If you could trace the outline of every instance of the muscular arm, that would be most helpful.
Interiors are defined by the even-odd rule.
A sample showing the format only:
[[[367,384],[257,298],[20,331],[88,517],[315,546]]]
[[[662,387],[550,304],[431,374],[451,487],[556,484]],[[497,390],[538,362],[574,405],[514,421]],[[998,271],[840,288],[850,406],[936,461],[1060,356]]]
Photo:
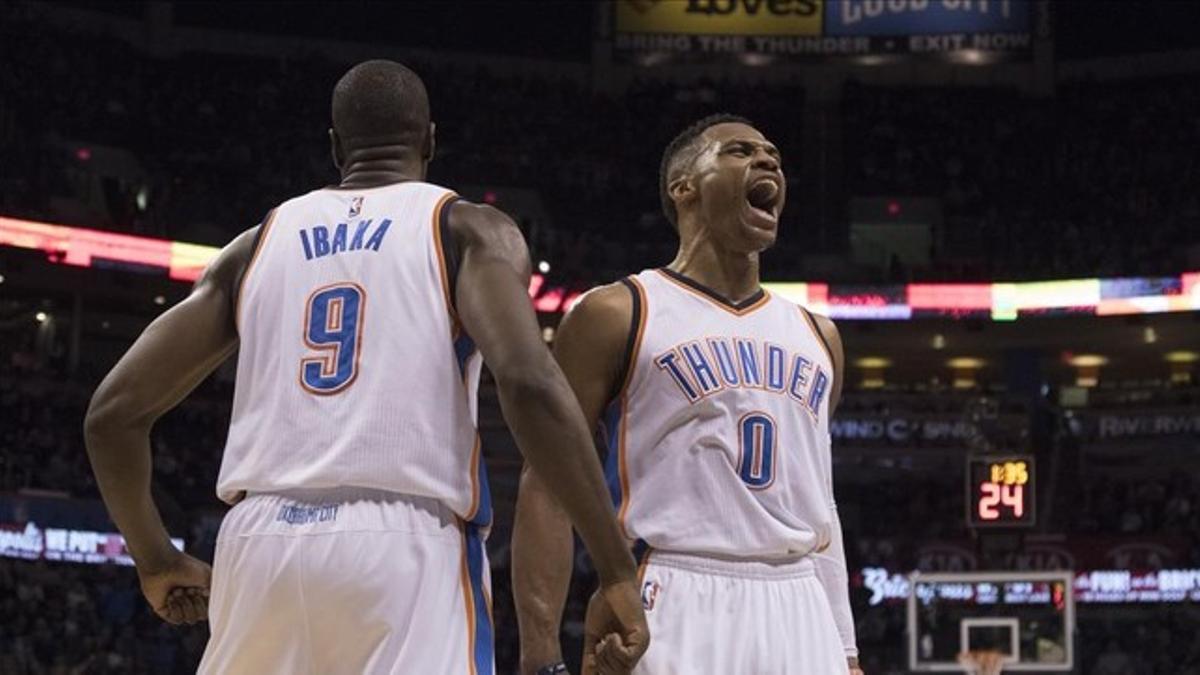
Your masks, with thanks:
[[[540,476],[527,466],[522,474],[517,504],[513,537],[513,586],[521,645],[521,673],[528,673],[562,661],[559,636],[561,618],[571,579],[573,544],[570,523]],[[581,407],[585,419],[594,430],[610,396],[619,385],[632,313],[632,301],[628,290],[618,283],[593,290],[562,320],[555,342],[555,356]]]
[[[832,462],[830,475],[826,477],[831,515],[831,539],[828,547],[814,555],[818,577],[824,589],[831,607],[846,655],[852,666],[857,668],[858,651],[856,646],[855,627],[849,600],[849,586],[841,525],[833,495]],[[813,315],[816,325],[830,348],[835,372],[834,384],[830,400],[830,419],[839,403],[844,381],[844,354],[840,336],[834,323],[826,317]]]
[[[238,281],[252,253],[256,228],[243,233],[222,251],[199,280],[188,297],[153,321],[105,378],[92,397],[85,419],[85,444],[101,494],[115,524],[122,533],[140,574],[158,568],[176,554],[151,496],[151,451],[148,433],[157,419],[176,405],[236,349],[238,338],[233,316],[233,301]]]
[[[544,343],[527,293],[530,265],[523,238],[511,220],[495,209],[459,202],[451,208],[449,226],[461,253],[456,292],[457,308],[462,323],[479,348],[496,381],[502,411],[518,445],[529,464],[537,471],[577,528],[595,562],[603,585],[634,581],[635,566],[613,514],[589,429],[571,390]]]

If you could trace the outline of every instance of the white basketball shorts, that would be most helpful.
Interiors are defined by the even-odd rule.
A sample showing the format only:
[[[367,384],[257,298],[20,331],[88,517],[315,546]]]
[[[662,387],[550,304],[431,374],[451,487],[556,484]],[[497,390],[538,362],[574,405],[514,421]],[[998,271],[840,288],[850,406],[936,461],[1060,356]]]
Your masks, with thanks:
[[[825,592],[816,577],[813,561],[805,559],[780,563],[724,560],[656,551],[650,551],[641,571],[642,598],[650,629],[650,648],[633,672],[637,675],[835,675],[848,673],[847,660]]]
[[[480,533],[435,500],[359,488],[249,495],[228,513],[218,535],[209,608],[211,636],[198,672],[205,675],[396,674],[424,673],[494,675],[489,566]]]

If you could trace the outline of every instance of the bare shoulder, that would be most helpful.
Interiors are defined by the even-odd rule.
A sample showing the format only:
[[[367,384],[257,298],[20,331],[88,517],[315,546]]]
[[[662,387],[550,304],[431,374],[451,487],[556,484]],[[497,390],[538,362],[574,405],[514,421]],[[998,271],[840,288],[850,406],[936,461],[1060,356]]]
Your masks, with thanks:
[[[205,270],[196,284],[197,290],[210,289],[236,295],[241,280],[254,257],[256,248],[261,244],[259,234],[263,226],[259,225],[245,230],[223,248]]]
[[[459,199],[450,206],[447,225],[455,240],[464,246],[479,244],[503,245],[507,246],[518,245],[524,249],[524,240],[513,220],[502,211],[486,204],[477,204]]]
[[[586,333],[605,342],[615,338],[623,341],[628,332],[634,312],[632,294],[623,282],[616,282],[594,288],[585,293],[563,319],[560,329],[560,334],[565,333],[570,334],[576,332]]]
[[[554,351],[560,364],[580,395],[580,382],[585,381],[598,388],[594,390],[598,401],[610,395],[618,386],[626,367],[627,351],[634,309],[631,291],[620,281],[595,288],[584,294],[563,319],[554,342]],[[588,401],[592,394],[581,394],[581,401]]]

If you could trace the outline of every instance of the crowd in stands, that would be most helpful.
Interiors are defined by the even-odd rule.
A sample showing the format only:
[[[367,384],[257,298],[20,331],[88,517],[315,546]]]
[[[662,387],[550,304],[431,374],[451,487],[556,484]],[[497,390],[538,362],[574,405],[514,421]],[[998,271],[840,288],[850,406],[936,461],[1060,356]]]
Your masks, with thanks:
[[[65,183],[96,160],[102,146],[129,150],[140,165],[140,181],[105,183],[106,212],[78,215],[92,224],[208,243],[224,243],[235,233],[258,222],[266,211],[285,198],[338,181],[328,148],[329,93],[348,65],[317,58],[271,60],[195,53],[157,60],[114,38],[71,34],[68,38],[45,27],[25,31],[18,20],[0,27],[0,56],[17,66],[0,73],[0,102],[0,119],[0,137],[18,162],[0,187],[0,210],[25,216],[52,216],[52,196],[66,192]],[[636,266],[666,263],[674,255],[674,233],[660,214],[657,176],[662,149],[688,122],[722,108],[751,115],[773,129],[773,140],[783,148],[798,148],[803,91],[795,87],[765,89],[747,84],[706,82],[687,89],[642,81],[618,96],[591,92],[570,79],[498,75],[486,69],[409,60],[427,84],[439,134],[430,180],[453,186],[537,189],[554,222],[522,221],[534,249],[576,280],[594,279]],[[144,189],[146,208],[137,207],[137,194]],[[76,153],[86,146],[92,153],[86,161]]]
[[[8,675],[182,675],[195,672],[208,636],[204,626],[173,627],[157,618],[144,601],[132,568],[18,561],[0,558],[0,641],[0,671]]]
[[[939,197],[944,210],[945,251],[935,251],[934,259],[964,261],[930,271],[954,278],[976,275],[986,278],[1062,278],[1072,276],[1155,275],[1184,267],[1184,244],[1194,244],[1200,227],[1200,198],[1192,187],[1200,176],[1200,159],[1184,149],[1200,143],[1200,124],[1189,111],[1200,104],[1200,85],[1192,76],[1117,83],[1062,83],[1052,98],[1032,98],[1004,88],[885,88],[849,85],[842,102],[848,188],[852,194]]]
[[[1200,142],[1200,126],[1188,112],[1200,103],[1200,85],[1184,78],[1120,84],[1062,84],[1053,98],[1033,99],[1005,89],[845,87],[840,116],[847,196],[923,196],[941,199],[945,216],[929,268],[903,272],[921,277],[1009,278],[1177,272],[1200,224],[1200,199],[1191,187],[1200,176],[1200,160],[1186,150]],[[207,243],[223,243],[285,198],[338,180],[327,147],[329,93],[346,66],[317,55],[271,59],[188,53],[158,59],[119,39],[52,29],[15,14],[0,25],[0,54],[11,66],[0,73],[0,138],[7,168],[0,176],[0,212],[127,230]],[[783,152],[796,199],[807,176],[801,174],[803,87],[702,80],[685,86],[637,80],[615,93],[593,91],[578,79],[528,73],[501,75],[487,68],[417,60],[410,64],[425,77],[439,128],[438,153],[429,178],[456,187],[494,188],[503,207],[505,189],[533,189],[544,203],[539,215],[517,213],[537,255],[555,261],[555,274],[582,285],[671,259],[675,237],[659,210],[657,171],[662,148],[685,124],[715,110],[746,114],[762,126]],[[779,251],[763,259],[767,275],[794,278],[804,253],[846,253],[844,235],[820,243],[789,234],[802,229],[796,205],[785,212]],[[84,181],[96,164],[123,166],[122,178]],[[70,203],[86,187],[99,212]]]

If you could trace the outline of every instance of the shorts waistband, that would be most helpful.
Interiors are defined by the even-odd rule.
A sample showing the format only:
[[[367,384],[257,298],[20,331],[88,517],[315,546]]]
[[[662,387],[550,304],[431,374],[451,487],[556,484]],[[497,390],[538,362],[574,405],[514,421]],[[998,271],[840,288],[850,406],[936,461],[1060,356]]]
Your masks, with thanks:
[[[223,527],[232,534],[245,535],[258,534],[296,536],[356,531],[403,532],[450,537],[462,539],[463,523],[450,509],[437,499],[376,489],[355,487],[294,489],[251,493],[228,512]]]
[[[412,495],[373,488],[355,487],[344,487],[316,488],[299,488],[266,492],[248,492],[245,499],[276,499],[309,504],[347,503],[360,501],[386,503],[406,503],[429,506],[440,505],[438,500],[428,497]]]
[[[731,577],[774,580],[806,577],[815,575],[815,562],[808,557],[781,559],[744,559],[680,553],[651,549],[644,559],[643,564],[665,566],[692,571]]]

